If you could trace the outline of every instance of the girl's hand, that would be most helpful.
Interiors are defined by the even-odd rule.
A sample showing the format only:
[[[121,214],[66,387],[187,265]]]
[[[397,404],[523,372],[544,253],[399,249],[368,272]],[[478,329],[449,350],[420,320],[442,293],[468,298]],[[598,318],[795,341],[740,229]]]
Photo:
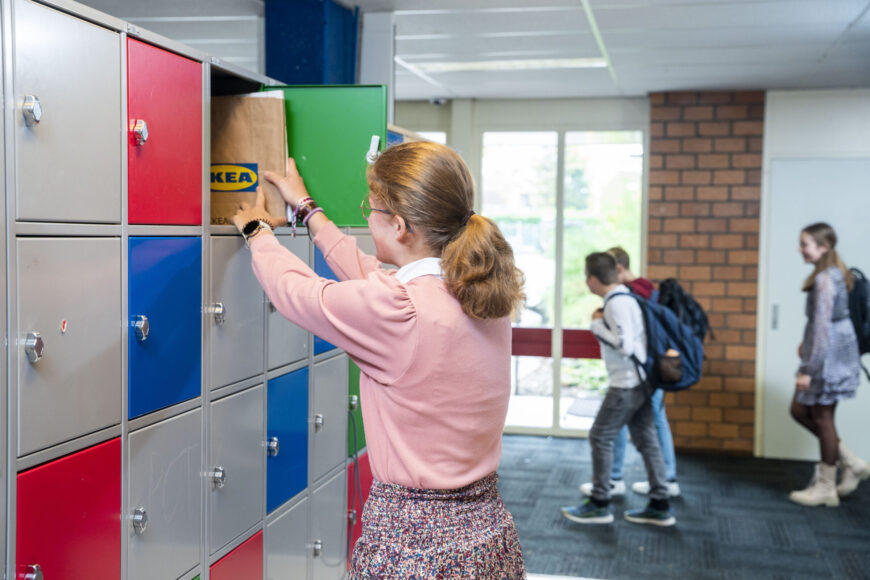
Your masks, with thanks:
[[[286,176],[282,176],[270,171],[264,171],[263,176],[266,180],[275,185],[285,201],[288,204],[295,209],[296,205],[303,199],[309,196],[303,180],[299,173],[293,158],[288,158],[286,166]]]
[[[265,195],[262,187],[257,187],[255,201],[253,205],[241,204],[239,210],[232,218],[234,224],[241,233],[246,224],[252,221],[262,221],[269,224],[273,230],[278,227],[287,223],[286,217],[276,217],[269,214],[265,207]]]
[[[796,390],[800,392],[801,391],[805,391],[809,389],[811,380],[811,376],[807,374],[799,374],[796,379]]]

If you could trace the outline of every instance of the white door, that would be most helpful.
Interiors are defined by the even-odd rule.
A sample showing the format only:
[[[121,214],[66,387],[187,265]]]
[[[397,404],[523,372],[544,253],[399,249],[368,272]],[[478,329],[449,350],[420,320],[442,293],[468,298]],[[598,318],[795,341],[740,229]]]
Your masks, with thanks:
[[[760,389],[763,399],[761,432],[762,442],[761,454],[765,457],[811,460],[819,460],[819,447],[816,439],[790,418],[789,408],[794,392],[794,381],[799,362],[797,352],[806,319],[804,312],[806,296],[800,289],[803,281],[812,271],[812,265],[804,264],[798,252],[799,230],[814,222],[825,221],[835,228],[839,239],[837,249],[847,265],[857,267],[870,275],[870,236],[867,225],[870,214],[870,158],[826,159],[773,159],[770,164],[767,222],[763,231],[767,250],[762,282],[766,291],[759,309],[762,326],[759,338],[762,349]],[[862,456],[870,458],[870,437],[866,436],[866,414],[870,404],[870,386],[863,375],[856,399],[843,401],[836,410],[836,422],[841,439]],[[870,356],[864,356],[864,364],[870,366]]]

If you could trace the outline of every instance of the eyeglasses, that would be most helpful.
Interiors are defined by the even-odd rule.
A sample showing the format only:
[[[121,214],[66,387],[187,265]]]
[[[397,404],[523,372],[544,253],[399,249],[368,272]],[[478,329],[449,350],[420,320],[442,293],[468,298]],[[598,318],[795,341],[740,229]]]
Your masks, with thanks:
[[[379,209],[371,207],[370,202],[368,196],[361,201],[360,208],[363,217],[367,222],[370,217],[372,212],[379,212],[388,215],[397,215],[387,210]],[[405,219],[405,224],[407,229],[409,233],[414,233],[409,223]]]

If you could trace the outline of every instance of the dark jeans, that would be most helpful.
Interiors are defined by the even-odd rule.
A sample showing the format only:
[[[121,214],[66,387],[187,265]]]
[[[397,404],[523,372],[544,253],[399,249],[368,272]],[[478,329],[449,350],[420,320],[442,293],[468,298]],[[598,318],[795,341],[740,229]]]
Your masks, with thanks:
[[[667,500],[668,494],[665,484],[665,467],[662,454],[656,433],[650,392],[646,384],[630,389],[610,387],[599,410],[589,435],[592,456],[593,472],[593,483],[592,498],[598,502],[609,502],[614,440],[624,425],[628,425],[632,440],[643,458],[650,486],[650,498],[656,500]]]

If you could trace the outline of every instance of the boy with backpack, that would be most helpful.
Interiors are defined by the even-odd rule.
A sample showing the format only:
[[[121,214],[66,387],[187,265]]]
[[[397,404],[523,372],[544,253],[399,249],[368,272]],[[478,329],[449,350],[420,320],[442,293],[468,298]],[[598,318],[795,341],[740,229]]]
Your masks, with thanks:
[[[613,441],[623,426],[628,425],[634,442],[643,457],[650,485],[649,502],[646,508],[625,511],[624,517],[630,522],[663,526],[674,526],[676,520],[669,506],[664,463],[655,431],[651,399],[651,392],[644,369],[647,362],[647,338],[642,308],[625,285],[619,283],[616,260],[609,253],[591,253],[586,259],[587,284],[593,293],[605,299],[604,306],[593,314],[591,330],[601,344],[602,356],[609,376],[609,388],[589,434],[593,467],[593,484],[590,496],[580,505],[562,507],[563,516],[572,521],[584,524],[604,524],[614,521],[610,504],[610,479],[613,456]]]
[[[666,486],[670,497],[680,496],[680,489],[676,476],[676,458],[672,435],[666,415],[663,390],[657,389],[652,397],[652,405],[655,429],[665,465]],[[652,298],[655,288],[652,282],[646,278],[635,276],[630,269],[630,257],[622,247],[613,247],[606,251],[617,261],[618,280],[634,293],[648,300]],[[613,443],[613,460],[610,478],[610,496],[620,496],[625,494],[626,488],[623,478],[624,457],[629,433],[627,426],[621,429]],[[632,489],[636,494],[647,495],[650,491],[650,484],[648,480],[633,483]],[[591,496],[593,483],[589,482],[581,485],[579,490],[586,496]]]

